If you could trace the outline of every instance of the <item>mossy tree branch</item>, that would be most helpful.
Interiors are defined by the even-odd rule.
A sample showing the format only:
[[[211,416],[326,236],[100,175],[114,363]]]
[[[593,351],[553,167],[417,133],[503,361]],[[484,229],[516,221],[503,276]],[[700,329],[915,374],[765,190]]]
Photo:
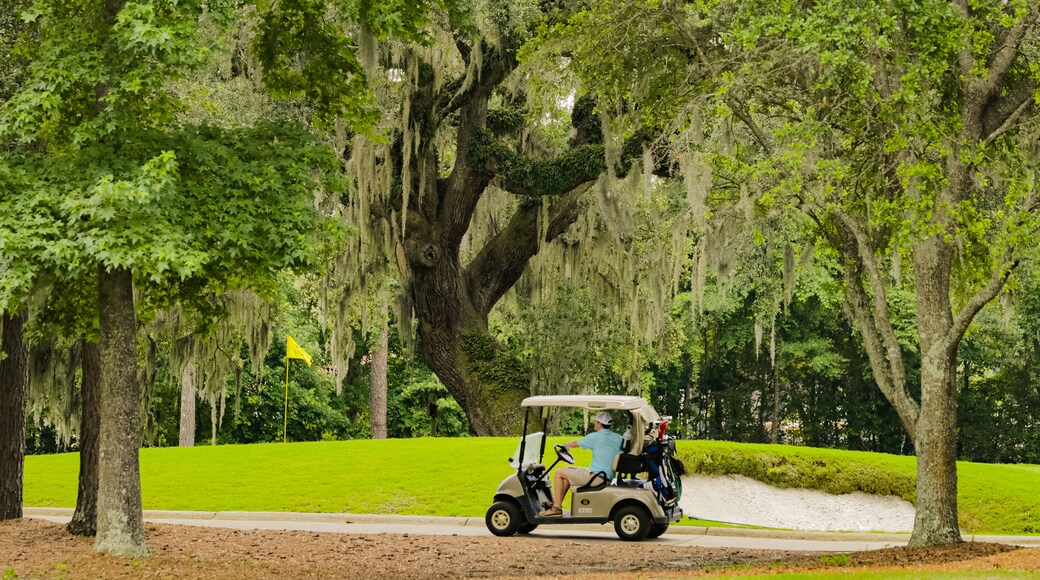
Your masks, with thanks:
[[[469,294],[476,310],[486,319],[488,314],[501,297],[514,285],[526,269],[530,260],[539,250],[539,235],[538,218],[543,204],[550,203],[548,223],[543,242],[547,243],[552,241],[566,230],[577,218],[580,198],[592,185],[591,181],[580,185],[555,200],[540,198],[525,200],[514,213],[507,225],[486,244],[479,253],[465,268],[464,275]]]

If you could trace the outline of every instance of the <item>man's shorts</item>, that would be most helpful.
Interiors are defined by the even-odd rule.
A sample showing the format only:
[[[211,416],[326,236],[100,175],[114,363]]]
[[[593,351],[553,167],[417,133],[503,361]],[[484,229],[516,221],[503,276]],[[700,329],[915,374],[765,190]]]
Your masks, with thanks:
[[[571,466],[559,469],[561,476],[568,480],[572,486],[579,487],[583,486],[589,483],[593,476],[591,472],[588,468]]]

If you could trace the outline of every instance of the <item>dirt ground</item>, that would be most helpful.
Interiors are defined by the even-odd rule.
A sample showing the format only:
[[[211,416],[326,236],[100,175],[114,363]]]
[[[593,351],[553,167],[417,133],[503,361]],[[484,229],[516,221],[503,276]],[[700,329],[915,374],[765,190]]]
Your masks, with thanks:
[[[835,556],[776,551],[710,549],[596,539],[584,540],[523,537],[499,538],[394,534],[362,535],[298,532],[247,531],[168,525],[147,525],[151,557],[133,560],[93,554],[93,539],[69,536],[60,524],[26,519],[0,523],[0,571],[4,578],[230,578],[405,578],[412,580],[451,578],[565,577],[595,579],[673,578],[768,571],[866,568],[881,569],[896,567],[922,573],[939,570],[1040,570],[1040,548],[1022,550],[996,544],[967,543],[947,548],[917,549],[897,548]]]

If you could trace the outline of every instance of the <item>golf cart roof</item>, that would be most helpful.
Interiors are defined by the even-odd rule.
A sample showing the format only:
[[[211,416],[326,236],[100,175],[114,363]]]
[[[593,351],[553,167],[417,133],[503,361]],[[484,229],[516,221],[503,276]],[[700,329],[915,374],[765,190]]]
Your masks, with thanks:
[[[632,396],[602,395],[547,395],[545,396],[534,396],[524,399],[521,404],[522,407],[569,407],[582,408],[590,410],[625,410],[636,412],[647,421],[657,421],[659,417],[657,413],[645,398]]]

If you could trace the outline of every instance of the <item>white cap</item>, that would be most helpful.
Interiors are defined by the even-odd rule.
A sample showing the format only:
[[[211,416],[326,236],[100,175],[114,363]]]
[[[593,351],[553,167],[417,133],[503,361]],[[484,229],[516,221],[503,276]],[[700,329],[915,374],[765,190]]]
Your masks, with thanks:
[[[610,414],[604,411],[602,411],[595,416],[595,420],[605,426],[609,426],[612,420]]]

